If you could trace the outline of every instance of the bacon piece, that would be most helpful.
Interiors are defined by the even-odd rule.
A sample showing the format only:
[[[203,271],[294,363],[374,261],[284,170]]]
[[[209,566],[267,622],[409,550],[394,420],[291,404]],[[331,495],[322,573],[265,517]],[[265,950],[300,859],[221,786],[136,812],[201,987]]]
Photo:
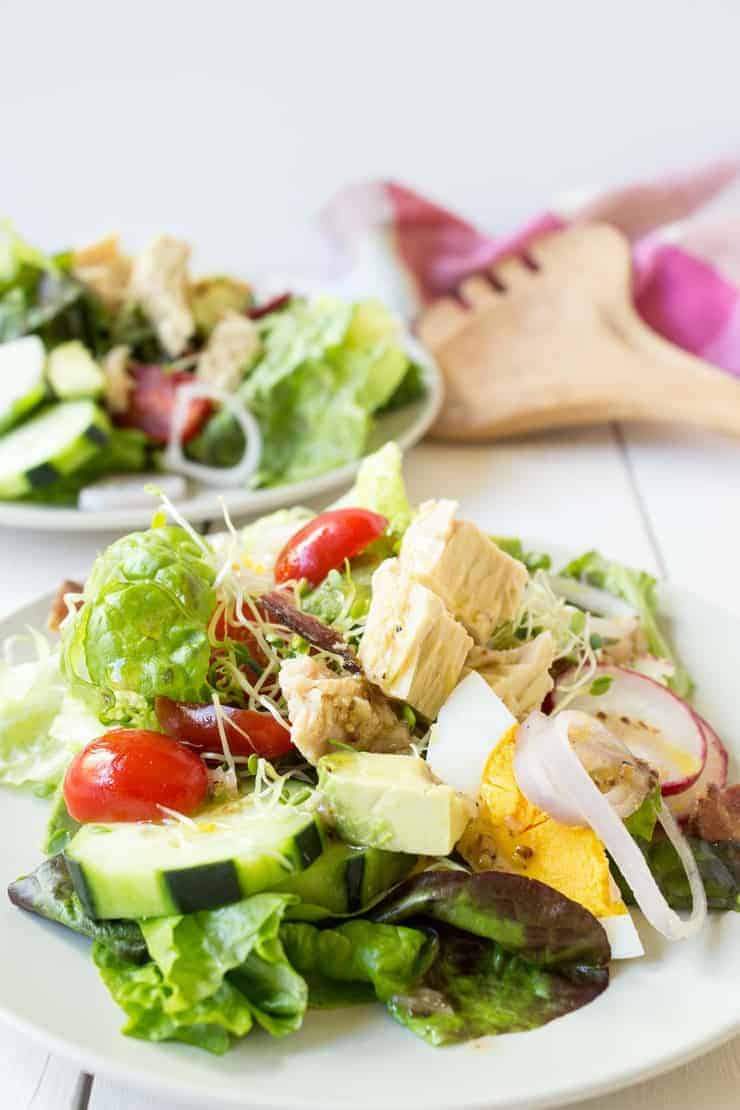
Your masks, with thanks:
[[[341,659],[346,670],[354,674],[361,674],[362,670],[353,650],[340,634],[311,615],[298,610],[284,593],[276,590],[262,595],[259,600],[261,604],[273,620],[297,633],[314,646],[337,656]]]
[[[47,620],[47,626],[50,631],[57,632],[69,611],[65,599],[66,594],[81,594],[84,588],[82,584],[74,580],[65,579],[60,585],[52,603]],[[74,603],[75,609],[79,609],[84,602],[79,600]]]
[[[703,840],[714,841],[740,840],[740,784],[720,788],[714,784],[710,786],[707,796],[698,802],[692,820],[692,831]]]

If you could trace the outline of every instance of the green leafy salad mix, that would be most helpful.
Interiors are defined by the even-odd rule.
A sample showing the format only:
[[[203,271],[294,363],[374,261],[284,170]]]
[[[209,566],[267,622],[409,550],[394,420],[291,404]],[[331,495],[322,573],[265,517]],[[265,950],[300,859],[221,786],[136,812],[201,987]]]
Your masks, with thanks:
[[[67,585],[53,613],[53,641],[35,632],[24,662],[11,642],[0,665],[0,785],[52,796],[43,863],[8,886],[13,904],[61,926],[45,943],[65,944],[65,930],[90,938],[92,963],[125,1017],[124,1034],[149,1041],[175,1041],[219,1054],[247,1035],[288,1036],[310,1020],[309,1010],[373,1004],[432,1046],[533,1029],[593,1002],[607,990],[612,959],[640,959],[644,928],[675,941],[699,932],[708,913],[740,909],[738,788],[728,784],[728,754],[718,734],[688,704],[692,684],[661,628],[657,583],[592,551],[555,572],[552,559],[457,518],[457,503],[441,499],[411,507],[404,487],[399,449],[391,443],[364,461],[354,487],[324,514],[298,507],[207,538],[158,510],[150,530],[123,536],[98,556],[84,585]],[[264,317],[259,328],[269,352],[242,386],[270,441],[270,397],[279,397],[288,421],[318,430],[326,415],[298,368],[318,364],[341,385],[335,401],[357,433],[404,379],[406,364],[386,338],[382,309],[299,304]],[[37,302],[30,272],[3,293],[4,328],[19,328]],[[270,474],[299,476],[309,460],[299,449],[269,455]],[[629,906],[640,909],[645,923],[637,930]],[[32,252],[22,267],[46,266]]]
[[[287,294],[259,304],[250,285],[231,276],[192,277],[188,243],[161,235],[134,257],[124,254],[115,235],[80,249],[47,256],[20,237],[9,224],[0,225],[0,498],[94,509],[117,504],[115,477],[162,470],[189,477],[222,487],[270,487],[308,479],[359,459],[367,450],[376,414],[416,402],[426,391],[422,371],[407,355],[399,322],[374,299],[352,304],[325,295],[313,299]],[[130,497],[136,482],[130,476],[125,485]]]

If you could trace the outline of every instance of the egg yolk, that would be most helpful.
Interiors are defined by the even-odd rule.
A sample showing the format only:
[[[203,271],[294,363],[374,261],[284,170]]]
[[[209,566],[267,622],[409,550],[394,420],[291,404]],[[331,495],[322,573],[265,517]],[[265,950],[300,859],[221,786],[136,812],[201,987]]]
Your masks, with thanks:
[[[602,843],[591,828],[562,824],[528,801],[516,783],[513,765],[516,729],[515,725],[503,737],[489,757],[482,778],[478,816],[469,826],[457,848],[475,869],[499,869],[519,873],[543,882],[584,906],[599,918],[628,912],[622,901],[614,896],[607,855]]]

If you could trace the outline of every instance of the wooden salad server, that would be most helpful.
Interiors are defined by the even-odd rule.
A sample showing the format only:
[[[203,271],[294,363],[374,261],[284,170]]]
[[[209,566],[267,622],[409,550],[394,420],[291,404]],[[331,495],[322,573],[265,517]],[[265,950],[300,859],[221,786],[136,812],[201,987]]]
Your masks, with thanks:
[[[445,381],[447,398],[431,434],[440,439],[478,441],[541,429],[618,420],[683,422],[740,434],[740,381],[669,343],[641,321],[631,303],[631,254],[625,236],[608,224],[592,224],[556,232],[533,241],[524,256],[507,257],[486,273],[468,277],[459,287],[458,298],[446,297],[432,304],[418,319],[418,336],[440,363]]]

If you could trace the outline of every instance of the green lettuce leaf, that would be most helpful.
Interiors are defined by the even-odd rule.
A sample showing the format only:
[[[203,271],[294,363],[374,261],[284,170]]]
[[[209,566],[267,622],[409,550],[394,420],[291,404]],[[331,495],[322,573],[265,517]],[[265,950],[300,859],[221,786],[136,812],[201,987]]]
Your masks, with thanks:
[[[253,1021],[250,1005],[242,993],[228,981],[224,981],[214,993],[189,1007],[172,1012],[168,1007],[170,991],[160,970],[154,962],[138,965],[122,959],[105,943],[96,941],[93,947],[93,958],[104,982],[117,1004],[125,1011],[128,1019],[121,1031],[126,1035],[153,1042],[174,1040],[196,1046],[216,1054],[224,1054],[230,1046],[232,1036],[239,1037],[246,1035],[252,1027]]]
[[[459,870],[441,870],[433,869],[411,877],[397,886],[388,898],[375,907],[372,913],[373,920],[394,923],[408,919],[426,919],[451,925],[497,943],[507,951],[520,955],[535,964],[567,970],[585,965],[602,966],[610,959],[610,947],[602,926],[588,910],[541,882],[518,875],[495,871],[472,874]]]
[[[168,1009],[173,1012],[193,1005],[216,991],[227,973],[243,964],[251,953],[267,961],[285,961],[278,939],[279,928],[285,908],[298,900],[292,895],[257,894],[252,897],[216,910],[153,919],[141,922],[141,927],[151,957],[157,964],[169,988]]]
[[[688,841],[694,854],[705,889],[709,908],[713,910],[731,910],[740,911],[740,841],[709,842],[690,836]],[[649,843],[642,839],[636,838],[654,877],[668,903],[676,910],[690,910],[692,905],[689,883],[683,866],[673,845],[665,838],[657,837]],[[634,906],[635,900],[631,890],[612,860],[611,868],[626,903]]]
[[[426,386],[422,369],[418,364],[411,362],[408,367],[402,379],[393,393],[377,412],[382,413],[393,412],[422,398],[426,392]]]
[[[93,956],[111,993],[130,1018],[123,1030],[126,1034],[150,1040],[183,1040],[215,1052],[225,1052],[230,1042],[229,1035],[244,1036],[256,1021],[271,1034],[279,1037],[300,1027],[309,997],[305,981],[289,964],[278,932],[285,909],[298,900],[292,895],[262,894],[216,910],[144,921],[139,923],[152,961],[138,969],[114,959],[97,944]]]
[[[396,536],[401,536],[410,523],[412,512],[407,495],[402,472],[403,455],[396,443],[390,442],[363,460],[354,485],[333,507],[356,506],[372,510],[386,517],[389,521],[389,531]]]
[[[654,832],[662,799],[659,784],[654,789],[644,800],[638,809],[623,821],[627,829],[633,837],[651,841]]]
[[[395,1019],[433,1046],[456,1043],[483,1036],[531,1030],[586,1005],[599,995],[608,985],[608,969],[604,966],[583,968],[580,977],[569,977],[535,965],[509,953],[499,945],[474,935],[446,926],[437,926],[438,955],[423,978],[409,991],[391,996],[387,1001],[389,1011]]]
[[[393,317],[378,302],[366,302],[353,306],[325,296],[310,302],[295,298],[282,312],[270,314],[258,323],[264,352],[239,389],[239,394],[259,421],[263,439],[262,463],[256,484],[269,485],[302,480],[352,461],[362,455],[371,426],[371,415],[391,397],[407,371],[408,361],[399,341],[398,327]]]
[[[148,959],[146,944],[138,924],[133,921],[95,921],[86,914],[72,884],[64,857],[57,855],[43,862],[33,873],[16,880],[8,886],[8,894],[11,902],[20,908],[62,925],[77,933],[105,943],[119,958],[140,964]]]
[[[430,870],[404,881],[372,912],[375,919],[386,922],[409,920],[419,927],[432,928],[437,938],[438,955],[411,989],[387,999],[388,1009],[396,1019],[433,1045],[462,1041],[475,1037],[536,1028],[595,999],[608,985],[610,949],[603,927],[587,910],[546,885],[526,877],[492,871],[476,874],[450,870]]]
[[[372,561],[352,560],[346,564],[343,571],[332,570],[320,584],[301,599],[301,608],[326,624],[339,629],[351,642],[353,631],[358,622],[368,614],[371,598],[371,577],[378,563]]]
[[[595,551],[590,551],[567,564],[560,574],[592,585],[628,602],[639,614],[650,654],[673,661],[677,671],[668,684],[682,697],[689,697],[692,690],[692,682],[688,673],[680,664],[672,647],[659,625],[656,592],[657,580],[646,572],[633,569],[617,562],[609,561]]]
[[[493,540],[500,549],[524,564],[531,574],[540,569],[547,570],[551,569],[552,561],[550,555],[545,553],[527,551],[520,538],[512,537],[491,536]]]
[[[112,322],[110,315],[102,303],[92,291],[77,280],[71,273],[72,255],[64,252],[49,257],[21,238],[9,223],[0,225],[0,342],[33,333],[38,334],[48,347],[77,338],[98,355],[111,346],[110,337]]]
[[[42,849],[46,855],[52,856],[64,851],[68,844],[81,826],[69,813],[64,797],[62,780],[57,787],[53,798]]]
[[[300,922],[285,923],[281,930],[281,938],[291,963],[308,983],[310,1004],[315,1007],[328,1008],[371,1001],[375,998],[385,1001],[393,995],[411,988],[433,959],[436,949],[432,939],[418,929],[374,923],[357,918],[332,928],[321,929],[311,924]]]
[[[145,724],[155,697],[161,695],[184,701],[202,701],[207,694],[206,678],[210,655],[207,626],[215,604],[214,573],[205,553],[185,531],[174,526],[126,535],[97,557],[85,587],[85,603],[63,630],[63,669],[71,684],[90,699],[96,711],[105,722]]]
[[[79,746],[75,743],[66,743],[50,735],[51,727],[62,705],[65,690],[59,667],[59,655],[51,652],[44,638],[37,634],[35,640],[38,660],[14,664],[0,661],[0,783],[9,786],[31,788],[42,795],[52,792],[62,776],[69,760]]]
[[[282,509],[262,517],[242,529],[240,533],[242,554],[248,565],[258,573],[272,574],[278,556],[289,539],[315,516],[315,512],[300,506]]]

